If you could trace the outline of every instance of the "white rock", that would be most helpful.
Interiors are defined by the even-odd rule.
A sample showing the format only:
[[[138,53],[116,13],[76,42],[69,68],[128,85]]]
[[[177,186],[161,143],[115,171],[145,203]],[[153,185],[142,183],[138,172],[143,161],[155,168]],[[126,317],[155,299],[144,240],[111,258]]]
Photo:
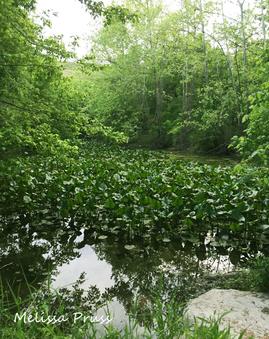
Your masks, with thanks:
[[[248,338],[252,336],[255,338],[269,339],[269,295],[260,293],[256,293],[233,290],[212,289],[208,292],[190,301],[187,306],[186,311],[186,317],[192,320],[195,318],[200,317],[204,319],[215,318],[221,316],[226,312],[230,312],[225,315],[221,321],[221,329],[230,326],[232,334],[238,336],[242,330],[246,330],[244,338]]]

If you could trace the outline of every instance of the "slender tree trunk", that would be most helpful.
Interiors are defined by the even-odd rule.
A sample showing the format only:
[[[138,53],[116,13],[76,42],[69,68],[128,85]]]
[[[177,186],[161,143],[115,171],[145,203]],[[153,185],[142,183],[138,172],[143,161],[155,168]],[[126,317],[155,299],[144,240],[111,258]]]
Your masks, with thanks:
[[[244,0],[241,2],[238,0],[238,2],[240,10],[240,17],[241,33],[242,37],[243,53],[243,61],[244,71],[246,74],[247,68],[247,42],[245,28],[245,21],[244,8],[244,4],[245,0]]]
[[[266,18],[265,20],[266,12],[266,7],[264,3],[264,0],[261,0],[261,11],[262,9],[261,18],[262,27],[263,41],[263,46],[265,50],[266,46],[266,40],[267,36],[266,32],[267,34],[266,27]]]
[[[240,131],[242,130],[242,126],[241,121],[243,113],[243,108],[242,103],[243,101],[241,87],[241,82],[239,68],[237,61],[237,49],[234,58],[235,62],[235,66],[237,73],[238,82],[238,86],[237,87],[236,82],[233,69],[235,69],[234,68],[231,55],[230,50],[227,33],[226,34],[225,19],[223,3],[223,0],[221,4],[222,6],[222,21],[224,29],[224,35],[226,51],[226,57],[228,69],[230,76],[231,82],[237,98],[237,108],[238,106],[237,122],[239,130]]]
[[[235,52],[235,56],[234,56],[236,68],[238,81],[238,92],[240,99],[240,111],[238,117],[237,116],[238,122],[238,126],[240,131],[243,132],[242,124],[242,120],[244,109],[244,98],[242,88],[241,79],[240,70],[238,62],[237,57],[238,52],[236,48]]]
[[[248,99],[249,95],[248,80],[248,72],[247,61],[248,63],[247,54],[247,41],[245,29],[245,25],[244,4],[245,0],[241,2],[238,0],[238,2],[240,10],[240,18],[242,42],[242,54],[243,70],[243,79],[244,97],[244,101],[245,113],[249,114],[249,108]]]
[[[184,112],[188,110],[189,102],[188,97],[189,95],[188,90],[189,92],[188,79],[188,67],[189,69],[188,61],[189,60],[185,59],[184,68],[184,75],[182,81],[182,111]]]
[[[208,64],[207,49],[206,44],[205,31],[205,27],[203,15],[203,5],[202,0],[200,0],[199,4],[200,8],[200,13],[202,18],[201,21],[202,40],[202,45],[204,56],[204,76],[206,84],[208,83]]]
[[[156,124],[159,141],[161,141],[161,134],[162,136],[161,129],[161,117],[163,101],[163,85],[162,80],[158,73],[157,73],[155,69],[155,114]]]

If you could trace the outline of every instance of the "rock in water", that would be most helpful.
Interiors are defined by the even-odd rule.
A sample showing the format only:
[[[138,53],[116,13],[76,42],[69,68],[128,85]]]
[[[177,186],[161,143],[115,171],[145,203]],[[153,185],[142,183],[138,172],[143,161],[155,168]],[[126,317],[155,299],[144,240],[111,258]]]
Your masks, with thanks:
[[[245,330],[245,334],[243,338],[247,338],[251,337],[258,338],[269,339],[269,295],[266,294],[249,292],[234,290],[213,289],[208,292],[190,301],[187,306],[186,311],[186,317],[192,320],[199,317],[206,319],[219,317],[226,312],[230,312],[222,318],[220,327],[223,328],[230,326],[232,334],[237,336],[241,332]]]

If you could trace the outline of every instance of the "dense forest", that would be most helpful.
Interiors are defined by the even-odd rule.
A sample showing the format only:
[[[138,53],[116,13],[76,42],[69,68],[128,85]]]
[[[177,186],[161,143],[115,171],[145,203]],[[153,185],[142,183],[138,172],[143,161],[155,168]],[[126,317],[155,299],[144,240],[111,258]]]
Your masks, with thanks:
[[[157,1],[125,1],[124,6],[105,7],[100,2],[84,1],[93,15],[103,17],[104,25],[92,43],[91,52],[76,64],[81,70],[82,77],[65,78],[62,71],[64,62],[75,56],[67,52],[59,39],[42,37],[42,28],[49,23],[47,17],[38,25],[32,21],[31,14],[35,5],[34,1],[8,1],[1,2],[1,156],[5,157],[14,154],[53,152],[63,147],[71,150],[75,143],[97,135],[111,138],[117,141],[153,148],[174,148],[178,150],[212,154],[239,153],[243,159],[249,159],[266,165],[268,160],[268,42],[267,38],[268,18],[268,5],[266,1],[257,1],[254,12],[246,9],[243,2],[238,1],[238,18],[234,20],[224,15],[223,4],[201,1],[185,1],[180,11],[170,13]]]
[[[60,37],[45,34],[45,28],[51,25],[49,16],[36,16],[37,0],[0,0],[0,263],[0,335],[4,338],[96,338],[101,336],[94,326],[88,328],[86,324],[41,324],[14,323],[14,313],[25,309],[59,317],[74,312],[92,312],[115,298],[136,323],[122,329],[112,326],[106,328],[105,338],[139,338],[134,328],[145,331],[144,338],[231,338],[230,329],[222,330],[218,320],[192,326],[183,318],[184,306],[189,299],[215,287],[269,292],[269,78],[269,0],[253,0],[250,7],[245,0],[236,0],[232,5],[233,15],[228,15],[225,1],[183,0],[178,10],[168,10],[164,0],[126,0],[106,5],[101,1],[79,0],[86,12],[101,23],[101,27],[91,40],[88,54],[80,58],[66,47]],[[55,293],[50,288],[61,267],[83,256],[83,250],[89,246],[99,259],[110,265],[115,285],[102,294],[94,285],[86,297],[81,287],[86,281],[83,273],[71,290],[64,288]],[[232,275],[217,271],[212,280],[213,260],[226,260],[233,268]],[[74,38],[74,50],[79,41]]]

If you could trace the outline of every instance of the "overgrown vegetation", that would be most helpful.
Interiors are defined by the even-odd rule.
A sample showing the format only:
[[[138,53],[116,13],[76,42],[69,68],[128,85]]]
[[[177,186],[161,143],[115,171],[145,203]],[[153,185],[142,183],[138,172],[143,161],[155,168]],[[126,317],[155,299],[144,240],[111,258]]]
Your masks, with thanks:
[[[72,57],[72,54],[66,51],[64,46],[58,38],[45,38],[42,33],[43,28],[50,23],[47,18],[41,18],[42,25],[35,24],[30,16],[36,1],[22,0],[17,1],[11,0],[6,1],[1,0],[0,24],[1,28],[0,33],[1,44],[0,55],[0,75],[1,79],[0,88],[0,117],[1,131],[0,136],[1,158],[35,154],[50,155],[64,153],[71,156],[77,152],[77,146],[79,138],[97,135],[123,141],[125,136],[118,132],[114,134],[110,127],[104,127],[96,118],[92,119],[82,112],[84,94],[76,89],[70,80],[63,76],[62,62],[68,58]]]
[[[268,43],[266,34],[268,26],[268,5],[266,1],[255,2],[252,14],[245,3],[238,2],[239,15],[233,20],[226,15],[223,3],[200,1],[185,1],[180,10],[168,14],[161,1],[124,1],[123,5],[105,7],[102,1],[82,1],[94,16],[104,16],[104,26],[94,39],[91,52],[80,61],[82,75],[80,81],[62,75],[62,63],[72,56],[64,47],[59,38],[44,38],[42,28],[50,23],[47,18],[39,19],[41,25],[34,23],[31,16],[36,1],[24,0],[1,1],[1,61],[0,65],[1,83],[0,91],[1,117],[1,157],[35,153],[75,152],[78,140],[96,136],[123,142],[128,140],[136,145],[155,147],[175,147],[180,150],[223,154],[233,150],[238,150],[243,157],[264,165],[268,165],[268,57]]]
[[[232,5],[234,11],[238,11],[238,17],[227,13],[226,2],[191,0],[184,1],[177,12],[167,13],[162,2],[157,0],[145,1],[123,1],[130,13],[137,13],[137,20],[127,23],[116,15],[109,25],[105,25],[94,41],[91,53],[81,61],[83,71],[89,75],[89,79],[81,85],[87,88],[89,95],[87,113],[92,116],[99,116],[102,121],[127,134],[133,143],[153,147],[175,147],[179,150],[222,154],[233,150],[229,146],[233,140],[233,149],[239,151],[243,157],[267,165],[268,157],[268,41],[266,33],[268,29],[268,2],[262,1],[252,3],[254,10],[250,10],[247,3],[239,1]],[[103,1],[85,1],[91,12],[102,13],[106,22],[106,13],[100,12],[99,4],[103,9]]]
[[[0,309],[1,321],[1,326],[0,333],[2,338],[19,338],[26,339],[35,338],[39,336],[46,338],[74,338],[81,339],[86,337],[93,338],[100,338],[100,330],[103,338],[111,339],[116,338],[128,339],[133,338],[174,338],[182,336],[185,338],[195,338],[230,339],[233,337],[229,329],[221,329],[220,324],[221,318],[214,318],[207,320],[198,320],[191,324],[184,316],[182,305],[178,304],[175,298],[166,303],[162,301],[160,296],[157,295],[150,306],[150,322],[141,323],[134,318],[134,314],[141,311],[138,305],[134,303],[132,313],[129,317],[129,323],[121,329],[116,328],[113,324],[113,315],[107,311],[106,313],[102,312],[103,318],[96,313],[101,305],[105,306],[105,297],[100,295],[97,290],[93,287],[88,290],[87,296],[79,285],[84,281],[82,276],[77,283],[73,286],[73,290],[63,289],[55,291],[50,288],[43,287],[39,290],[32,290],[28,300],[22,302],[21,300],[14,297],[13,301],[8,299],[2,289],[0,291],[0,299],[1,305]],[[33,318],[43,319],[43,322],[28,322],[28,318],[31,314]],[[89,318],[85,321],[79,317],[78,312]],[[99,320],[104,319],[104,323],[93,322],[94,317]],[[63,321],[63,319],[68,319],[68,321]]]
[[[52,158],[30,158],[19,161],[13,160],[4,163],[1,180],[2,194],[0,198],[2,204],[1,215],[14,216],[23,215],[26,220],[35,220],[41,212],[44,219],[53,215],[66,220],[70,218],[92,226],[98,230],[109,233],[126,233],[130,237],[154,233],[166,238],[173,234],[200,232],[205,234],[212,228],[217,227],[243,237],[247,234],[264,236],[266,241],[268,218],[269,191],[268,170],[244,167],[240,170],[236,170],[231,167],[224,167],[172,160],[164,156],[144,151],[129,151],[101,145],[90,148],[76,159]]]
[[[0,233],[7,235],[7,243],[13,239],[22,240],[24,230],[29,252],[34,251],[42,264],[44,259],[42,249],[32,243],[49,226],[51,234],[61,227],[58,237],[72,242],[83,228],[95,238],[101,241],[112,235],[131,253],[135,248],[134,242],[151,240],[164,244],[180,238],[184,243],[184,251],[193,246],[198,262],[205,260],[207,251],[205,239],[209,237],[218,254],[228,256],[232,264],[242,263],[241,253],[252,255],[262,251],[263,257],[245,259],[249,269],[225,280],[220,279],[217,286],[243,288],[268,292],[269,204],[269,116],[268,5],[266,0],[252,2],[254,11],[247,9],[245,1],[237,2],[238,16],[230,19],[225,12],[225,3],[202,0],[185,0],[177,11],[166,11],[163,1],[156,0],[126,0],[106,7],[102,1],[79,0],[93,16],[103,18],[103,26],[91,43],[92,49],[87,56],[74,62],[76,56],[67,50],[59,37],[45,37],[43,31],[50,23],[48,17],[34,17],[36,0],[0,0],[0,187]],[[71,326],[64,328],[55,325],[41,326],[37,323],[30,327],[19,322],[15,324],[12,319],[15,310],[22,310],[30,306],[46,313],[57,310],[63,314],[69,314],[73,307],[91,312],[94,302],[76,285],[72,291],[61,290],[58,295],[49,290],[30,291],[30,299],[24,300],[25,290],[17,296],[7,282],[1,285],[1,335],[6,338],[65,337],[96,337],[100,335],[95,327]],[[145,337],[151,338],[153,332],[158,338],[183,336],[187,338],[230,338],[230,331],[219,329],[219,320],[190,325],[183,320],[179,305],[171,300],[167,305],[157,298],[151,305],[150,327],[145,326]],[[220,166],[183,160],[147,148],[211,154],[237,154],[243,161],[235,166]],[[109,325],[103,335],[108,338],[136,338],[137,324],[131,324],[122,331]],[[16,242],[0,250],[7,260],[20,253]],[[95,289],[91,293],[95,292],[99,307],[104,301]],[[6,299],[6,288],[15,298],[11,301]],[[73,245],[69,259],[75,256]],[[0,271],[10,265],[6,261]],[[59,241],[55,235],[55,249]],[[114,144],[128,144],[123,147]]]
[[[259,256],[250,260],[244,265],[240,268],[242,269],[237,272],[232,272],[231,274],[217,275],[214,278],[213,286],[218,288],[229,289],[235,289],[245,291],[253,291],[258,292],[269,293],[269,287],[268,283],[269,277],[269,260],[268,256]]]

